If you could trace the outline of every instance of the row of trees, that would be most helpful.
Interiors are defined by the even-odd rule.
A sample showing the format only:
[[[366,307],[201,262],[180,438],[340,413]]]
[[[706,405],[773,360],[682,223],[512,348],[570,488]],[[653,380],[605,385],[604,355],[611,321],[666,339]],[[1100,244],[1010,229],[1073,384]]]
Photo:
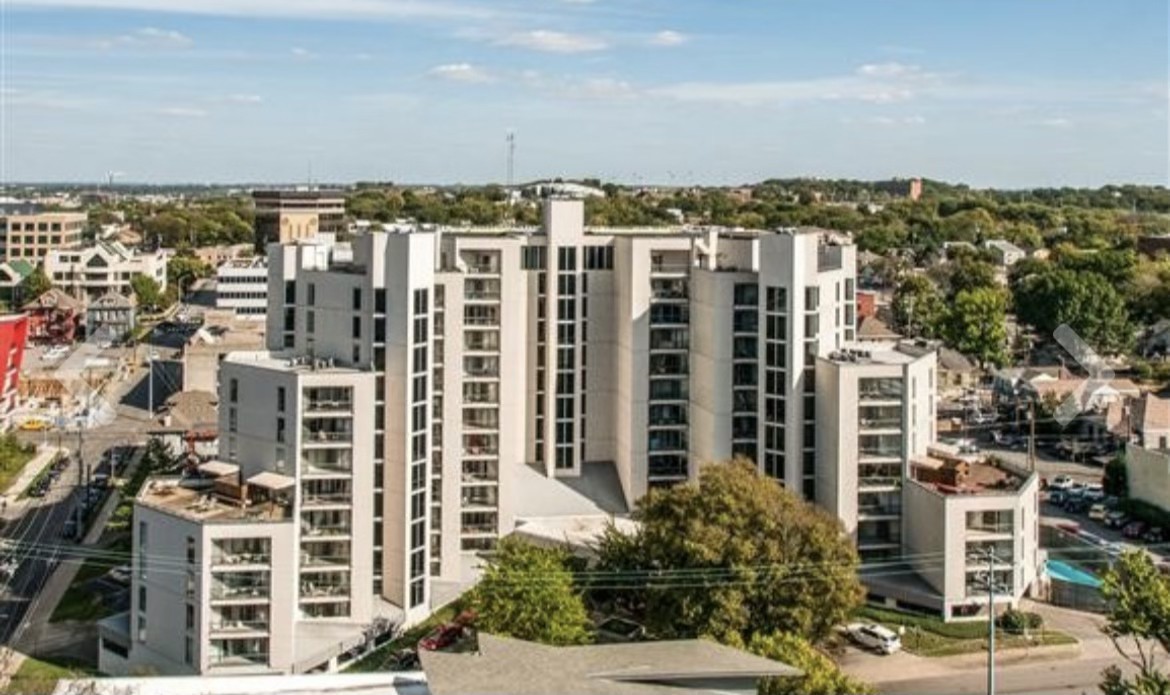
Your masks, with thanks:
[[[857,576],[859,558],[837,520],[790,493],[745,462],[705,467],[699,482],[651,492],[639,502],[634,515],[641,529],[631,536],[610,528],[596,546],[597,562],[589,571],[573,574],[570,557],[563,549],[538,547],[513,538],[505,539],[470,599],[480,630],[555,645],[580,644],[592,640],[585,601],[622,607],[638,616],[652,634],[663,639],[708,638],[797,666],[805,676],[772,680],[763,692],[779,694],[868,693],[869,687],[842,674],[820,647],[860,604],[864,594]]]
[[[565,549],[536,546],[514,538],[504,538],[469,603],[476,611],[479,630],[554,645],[587,644],[592,634],[586,602],[617,603],[636,614],[658,639],[708,638],[792,665],[804,671],[801,677],[766,679],[759,692],[771,695],[870,693],[872,689],[842,673],[822,648],[835,626],[845,621],[862,602],[863,591],[857,577],[858,559],[838,521],[789,493],[745,462],[705,467],[698,482],[651,492],[638,503],[634,516],[641,530],[628,536],[611,527],[596,546],[597,564],[589,570],[574,572],[574,562]],[[1120,658],[1132,667],[1128,673],[1115,665],[1104,669],[1100,689],[1107,695],[1165,695],[1170,692],[1170,677],[1160,667],[1170,652],[1170,583],[1146,552],[1126,552],[1104,575],[1102,594],[1108,606],[1105,634],[1113,641]]]

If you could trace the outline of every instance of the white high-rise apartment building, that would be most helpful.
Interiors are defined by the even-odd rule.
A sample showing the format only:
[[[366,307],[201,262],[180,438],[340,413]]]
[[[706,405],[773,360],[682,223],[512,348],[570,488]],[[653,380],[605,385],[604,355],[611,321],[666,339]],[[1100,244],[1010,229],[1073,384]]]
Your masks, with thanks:
[[[581,201],[549,200],[540,229],[419,230],[363,235],[347,246],[312,242],[270,247],[268,347],[371,370],[376,374],[375,461],[375,585],[411,616],[427,611],[432,578],[444,585],[464,581],[475,552],[489,549],[527,513],[526,492],[532,478],[591,481],[597,468],[612,470],[627,508],[653,485],[671,484],[695,476],[700,463],[744,454],[791,488],[815,497],[815,358],[853,339],[854,248],[823,229],[766,232],[672,229],[586,229]]]
[[[587,229],[581,201],[548,200],[541,228],[377,230],[340,245],[324,237],[268,247],[267,354],[246,353],[226,359],[220,378],[221,459],[193,481],[153,484],[137,501],[138,549],[148,561],[136,565],[134,593],[146,588],[146,599],[103,629],[103,652],[125,648],[129,664],[151,663],[161,670],[301,670],[325,665],[380,617],[417,622],[473,580],[479,554],[526,520],[579,514],[578,498],[602,500],[588,509],[624,513],[650,488],[695,478],[701,464],[744,455],[785,486],[841,515],[867,555],[929,545],[937,539],[903,531],[907,520],[871,525],[871,513],[892,510],[912,471],[911,458],[933,442],[933,353],[875,358],[856,374],[839,357],[854,342],[854,246],[826,230]],[[210,628],[225,621],[215,589],[241,568],[213,560],[220,537],[256,539],[244,586],[263,588],[236,601],[269,600],[267,611],[229,617],[267,628],[248,633],[246,645]],[[176,606],[151,602],[153,584],[195,607],[191,659],[179,641],[161,647],[134,640],[139,620],[176,628],[184,622]],[[183,594],[168,574],[150,569],[154,552],[172,564],[185,536],[195,544],[194,593]],[[865,397],[871,379],[912,380],[873,413]],[[327,627],[338,636],[332,649],[302,649]],[[215,495],[226,479],[248,488],[225,501]],[[267,500],[280,518],[247,516]],[[876,470],[897,483],[871,492]],[[885,528],[887,537],[871,547],[871,528]],[[943,488],[924,486],[923,508]],[[308,389],[329,389],[338,396],[310,395]],[[203,486],[213,477],[210,508]]]

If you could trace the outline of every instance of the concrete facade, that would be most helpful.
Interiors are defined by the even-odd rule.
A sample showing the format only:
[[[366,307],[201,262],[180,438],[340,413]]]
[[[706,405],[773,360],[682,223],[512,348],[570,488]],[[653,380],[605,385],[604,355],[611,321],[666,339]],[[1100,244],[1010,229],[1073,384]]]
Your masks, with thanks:
[[[216,308],[233,311],[238,317],[264,320],[268,304],[268,279],[267,260],[263,256],[246,259],[232,259],[224,261],[216,270]]]
[[[88,219],[86,213],[72,212],[46,212],[29,214],[12,214],[0,217],[0,260],[10,261],[21,259],[40,264],[52,250],[74,250],[82,247],[83,235]]]
[[[374,436],[374,374],[278,353],[256,352],[230,354],[222,364],[219,416],[221,460],[205,464],[179,478],[149,479],[135,503],[131,606],[123,634],[112,624],[103,624],[102,671],[116,674],[147,666],[163,673],[241,674],[306,671],[329,666],[340,653],[366,641],[380,618],[399,620],[399,614],[375,596],[368,550],[373,546],[374,497],[360,492],[373,488],[373,450],[361,444]]]
[[[132,291],[130,281],[136,275],[144,275],[153,279],[158,283],[160,291],[167,288],[167,262],[172,252],[162,249],[149,252],[132,250],[117,242],[99,242],[93,246],[83,249],[67,250],[52,250],[44,257],[44,270],[53,285],[75,296],[96,299],[111,292],[129,295]]]

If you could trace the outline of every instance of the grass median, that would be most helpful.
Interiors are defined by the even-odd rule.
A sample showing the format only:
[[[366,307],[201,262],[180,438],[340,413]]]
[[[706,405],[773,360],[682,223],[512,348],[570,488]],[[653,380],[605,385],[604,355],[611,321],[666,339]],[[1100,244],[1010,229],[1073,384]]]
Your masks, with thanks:
[[[905,628],[900,641],[907,652],[923,657],[939,657],[982,652],[987,650],[988,629],[986,620],[946,622],[937,617],[906,612],[873,606],[865,606],[856,614],[859,620],[877,623],[895,631],[900,627]],[[1075,644],[1077,640],[1066,633],[1042,628],[1031,631],[1029,635],[1015,634],[996,628],[996,651],[1033,647]]]

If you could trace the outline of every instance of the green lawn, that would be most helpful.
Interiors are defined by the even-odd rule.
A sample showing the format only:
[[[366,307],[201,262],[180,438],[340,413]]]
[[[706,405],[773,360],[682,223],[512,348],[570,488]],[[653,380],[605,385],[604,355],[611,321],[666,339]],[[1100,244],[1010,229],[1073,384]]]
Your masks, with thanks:
[[[121,534],[108,545],[101,548],[102,556],[90,558],[83,563],[73,581],[52,613],[50,622],[58,622],[72,620],[91,622],[108,616],[110,613],[100,600],[100,596],[89,590],[86,585],[89,581],[101,576],[113,568],[121,565],[130,564],[131,539],[129,534]],[[106,553],[116,553],[113,558]]]
[[[858,619],[878,623],[895,630],[900,626],[906,628],[901,640],[905,650],[918,656],[937,657],[980,652],[985,652],[987,648],[987,625],[985,621],[944,622],[939,618],[873,606],[864,606],[857,614]],[[1076,643],[1076,639],[1062,632],[1044,629],[1032,631],[1029,638],[996,629],[996,651],[1036,646],[1047,646]]]
[[[35,445],[22,445],[14,434],[10,433],[0,437],[0,493],[6,491],[15,481],[31,459],[35,457],[36,451]]]
[[[59,679],[82,677],[95,674],[93,670],[79,664],[65,663],[51,663],[27,657],[24,661],[3,692],[18,695],[36,695],[52,693]]]

